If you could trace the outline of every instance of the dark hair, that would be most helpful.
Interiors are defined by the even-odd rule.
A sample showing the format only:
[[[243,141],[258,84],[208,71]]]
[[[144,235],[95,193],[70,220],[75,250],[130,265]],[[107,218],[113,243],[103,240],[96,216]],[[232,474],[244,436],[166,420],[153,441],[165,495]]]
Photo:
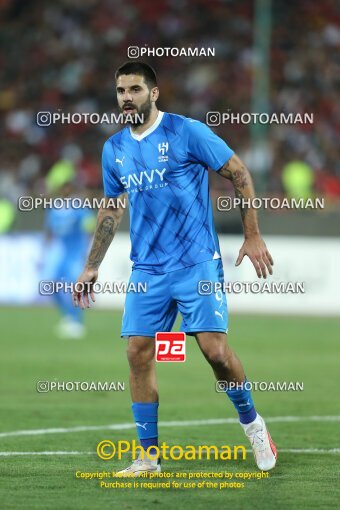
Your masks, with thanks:
[[[116,70],[115,79],[117,80],[119,76],[124,75],[136,74],[144,77],[144,81],[148,86],[148,88],[152,88],[157,86],[157,79],[156,74],[153,68],[147,64],[139,61],[131,62],[126,62]]]

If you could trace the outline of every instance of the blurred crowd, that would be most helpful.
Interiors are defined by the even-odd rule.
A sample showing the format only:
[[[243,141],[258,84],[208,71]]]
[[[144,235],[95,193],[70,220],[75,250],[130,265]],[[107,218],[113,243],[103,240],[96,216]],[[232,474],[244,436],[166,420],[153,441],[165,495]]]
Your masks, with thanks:
[[[117,112],[114,83],[114,70],[126,60],[128,46],[171,47],[215,47],[215,58],[156,57],[145,58],[157,71],[161,95],[159,106],[162,110],[181,114],[205,121],[207,111],[251,112],[252,77],[259,58],[254,49],[254,0],[103,0],[61,0],[54,2],[39,0],[2,0],[0,4],[1,26],[1,68],[0,105],[1,125],[0,196],[15,202],[19,195],[45,193],[45,175],[58,160],[71,160],[77,170],[77,182],[80,187],[92,190],[101,189],[101,150],[105,139],[117,130],[120,126],[80,124],[39,127],[35,120],[38,111],[104,113]],[[340,150],[339,146],[340,112],[339,88],[340,6],[336,0],[311,1],[275,0],[272,4],[269,107],[271,112],[314,113],[314,125],[269,126],[265,138],[266,144],[255,149],[249,125],[225,124],[215,129],[262,179],[262,191],[277,195],[285,192],[282,176],[286,165],[295,161],[305,162],[310,172],[311,191],[331,197],[340,197]],[[215,191],[226,185],[214,175],[211,183]]]

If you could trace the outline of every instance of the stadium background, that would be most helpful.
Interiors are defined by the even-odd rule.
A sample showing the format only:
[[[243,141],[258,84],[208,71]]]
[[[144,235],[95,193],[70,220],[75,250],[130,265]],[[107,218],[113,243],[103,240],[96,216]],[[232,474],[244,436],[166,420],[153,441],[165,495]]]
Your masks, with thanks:
[[[4,508],[75,508],[70,499],[76,494],[80,508],[117,499],[125,508],[152,501],[166,508],[181,501],[201,507],[210,498],[218,509],[227,496],[235,508],[244,508],[255,499],[262,508],[270,508],[273,500],[278,508],[334,506],[336,468],[339,451],[339,401],[329,389],[336,388],[339,320],[339,235],[340,201],[339,130],[339,79],[340,11],[336,1],[241,1],[131,0],[125,1],[67,0],[56,2],[3,0],[0,5],[1,27],[0,148],[0,290],[2,335],[2,451],[12,454],[2,458]],[[90,112],[116,112],[113,72],[127,57],[128,46],[153,47],[215,47],[215,58],[145,58],[157,71],[161,94],[159,108],[205,121],[207,111],[314,113],[314,125],[268,126],[225,124],[213,129],[249,164],[260,196],[325,197],[325,209],[304,211],[259,211],[261,230],[276,262],[274,279],[305,282],[307,294],[295,296],[247,296],[230,296],[231,342],[246,364],[249,379],[258,380],[303,380],[306,388],[303,394],[255,394],[264,415],[273,418],[271,429],[282,453],[280,465],[268,484],[254,482],[242,493],[223,494],[175,492],[130,493],[101,491],[93,484],[80,485],[74,478],[74,469],[107,469],[94,457],[80,452],[93,452],[98,441],[108,436],[119,439],[119,432],[105,429],[106,425],[131,422],[128,391],[122,394],[36,393],[37,380],[128,380],[123,343],[119,339],[121,299],[109,296],[86,316],[87,336],[81,343],[63,343],[53,335],[58,313],[37,293],[40,261],[47,256],[43,242],[44,213],[40,210],[25,213],[17,210],[18,196],[40,196],[46,193],[45,177],[53,165],[66,159],[76,168],[78,193],[82,196],[101,196],[100,154],[104,140],[120,127],[88,124],[36,126],[37,111]],[[214,381],[192,342],[188,347],[188,362],[182,366],[159,367],[163,421],[235,418],[232,411],[214,390]],[[227,280],[255,280],[250,265],[245,262],[237,272],[232,267],[241,238],[241,223],[238,212],[214,212],[221,239]],[[168,443],[226,442],[238,444],[243,440],[234,424],[163,429]],[[103,274],[118,279],[128,271],[127,246],[128,213],[104,263]],[[218,195],[232,194],[225,181],[212,174],[211,191],[214,205]],[[293,178],[287,183],[285,168],[294,161],[297,176],[304,162],[303,190]],[[83,427],[88,431],[63,433],[42,432],[56,428]],[[11,436],[12,432],[38,429],[43,433]],[[52,455],[16,455],[12,452],[48,452]],[[56,455],[55,451],[80,451],[79,455]],[[127,428],[124,438],[134,438],[134,431]],[[320,476],[323,483],[315,487],[315,476]],[[245,470],[253,470],[250,455]],[[179,469],[194,469],[183,463]],[[104,427],[95,433],[90,427]],[[196,469],[208,469],[204,463]]]

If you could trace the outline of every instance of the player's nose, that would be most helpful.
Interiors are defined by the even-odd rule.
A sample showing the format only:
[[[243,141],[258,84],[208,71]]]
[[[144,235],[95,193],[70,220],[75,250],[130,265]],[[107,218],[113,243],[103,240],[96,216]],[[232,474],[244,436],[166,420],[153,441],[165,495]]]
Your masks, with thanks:
[[[124,103],[131,102],[132,102],[132,97],[130,93],[126,91],[126,93],[125,91],[123,97],[123,101]]]

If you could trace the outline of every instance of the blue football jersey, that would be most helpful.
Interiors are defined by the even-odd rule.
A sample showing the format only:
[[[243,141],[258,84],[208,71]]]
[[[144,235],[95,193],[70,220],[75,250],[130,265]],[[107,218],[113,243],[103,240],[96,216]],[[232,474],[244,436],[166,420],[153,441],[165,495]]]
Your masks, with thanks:
[[[219,170],[232,156],[233,152],[224,141],[203,123],[180,115],[159,112],[157,120],[149,129],[140,135],[134,134],[128,126],[109,138],[104,145],[102,159],[104,194],[108,197],[116,197],[125,192],[128,194],[130,214],[131,259],[134,268],[157,274],[161,274],[191,266],[220,256],[219,244],[214,225],[208,185],[208,167],[215,171]]]

